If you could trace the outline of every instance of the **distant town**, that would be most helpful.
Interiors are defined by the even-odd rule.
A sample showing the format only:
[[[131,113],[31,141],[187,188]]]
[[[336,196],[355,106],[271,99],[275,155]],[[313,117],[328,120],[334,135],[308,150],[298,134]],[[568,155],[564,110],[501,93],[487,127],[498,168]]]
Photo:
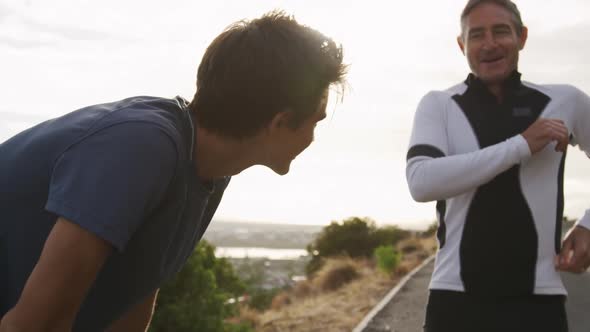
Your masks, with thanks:
[[[319,225],[300,225],[259,223],[251,222],[231,222],[219,220],[213,220],[208,229],[204,235],[204,239],[218,247],[253,247],[264,248],[287,249],[305,249],[308,244],[313,241],[314,237],[322,230],[323,226]]]
[[[295,281],[305,278],[305,265],[309,262],[309,257],[305,251],[306,246],[313,241],[314,237],[322,230],[323,226],[317,225],[302,225],[276,224],[249,222],[231,222],[219,220],[213,220],[203,238],[219,249],[216,254],[226,257],[242,278],[257,280],[256,287],[267,290],[278,289],[293,285]],[[273,252],[290,251],[302,252],[288,259],[272,259]],[[246,248],[267,248],[261,251],[269,255],[254,255]],[[228,249],[236,248],[244,253],[236,255],[231,249],[228,253]]]

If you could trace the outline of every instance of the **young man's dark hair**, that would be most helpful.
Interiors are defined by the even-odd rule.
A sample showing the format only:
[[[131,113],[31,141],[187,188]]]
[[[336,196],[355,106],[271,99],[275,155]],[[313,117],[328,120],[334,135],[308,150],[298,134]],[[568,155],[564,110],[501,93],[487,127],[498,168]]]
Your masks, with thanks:
[[[197,82],[197,91],[189,107],[195,114],[200,126],[220,135],[236,138],[241,138],[253,135],[269,122],[276,113],[287,110],[291,111],[290,125],[294,128],[298,127],[304,119],[310,116],[326,88],[332,83],[342,83],[346,67],[342,64],[342,48],[329,38],[314,29],[299,24],[294,18],[279,11],[275,11],[255,20],[238,22],[232,25],[214,40],[208,48],[198,69]]]
[[[475,7],[485,3],[492,3],[504,8],[512,14],[515,27],[517,35],[521,34],[524,26],[519,9],[515,3],[509,0],[469,0],[462,12],[461,17],[461,29],[463,36],[465,32],[465,21],[467,17]]]

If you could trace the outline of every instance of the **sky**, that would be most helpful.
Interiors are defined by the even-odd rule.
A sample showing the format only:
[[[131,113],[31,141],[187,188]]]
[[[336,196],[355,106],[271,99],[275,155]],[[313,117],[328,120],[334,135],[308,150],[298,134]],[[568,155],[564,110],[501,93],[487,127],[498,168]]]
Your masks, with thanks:
[[[421,97],[429,91],[445,89],[462,81],[468,73],[468,66],[456,43],[459,27],[459,15],[466,1],[452,0],[408,1],[290,0],[177,1],[122,0],[0,0],[0,142],[35,124],[88,105],[116,100],[135,95],[171,97],[178,95],[191,99],[194,92],[197,66],[208,44],[232,22],[257,17],[272,9],[281,9],[301,22],[322,32],[343,45],[345,62],[349,65],[348,83],[342,101],[332,92],[328,108],[328,118],[318,125],[315,143],[293,162],[290,174],[280,177],[265,167],[253,167],[234,177],[215,216],[219,220],[312,224],[324,224],[354,216],[368,217],[380,224],[395,224],[409,228],[424,228],[435,219],[434,203],[414,203],[409,194],[405,177],[405,157],[415,108]],[[529,39],[521,55],[519,68],[525,80],[537,83],[569,83],[590,94],[590,0],[521,0],[516,2],[529,29]],[[566,166],[565,189],[565,214],[574,218],[580,217],[590,205],[590,161],[576,149],[570,149]]]

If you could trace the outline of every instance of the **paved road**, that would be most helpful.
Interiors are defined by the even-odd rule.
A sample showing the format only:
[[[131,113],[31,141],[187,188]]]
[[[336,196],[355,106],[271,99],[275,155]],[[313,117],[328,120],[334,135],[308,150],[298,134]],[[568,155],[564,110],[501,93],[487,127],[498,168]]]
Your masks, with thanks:
[[[433,268],[433,262],[427,265],[413,277],[373,319],[362,332],[421,332],[424,313],[424,309],[427,299],[427,288]],[[586,273],[581,275],[574,275],[567,273],[563,273],[563,278],[569,293],[567,305],[568,317],[570,328],[570,332],[586,332],[590,331],[590,273]]]
[[[424,309],[427,299],[427,288],[433,268],[433,261],[418,272],[406,284],[393,298],[373,319],[362,332],[416,332],[421,331],[424,315]]]
[[[579,275],[567,273],[562,273],[562,277],[569,294],[566,306],[570,328],[570,332],[586,332],[590,331],[590,274],[589,272]]]

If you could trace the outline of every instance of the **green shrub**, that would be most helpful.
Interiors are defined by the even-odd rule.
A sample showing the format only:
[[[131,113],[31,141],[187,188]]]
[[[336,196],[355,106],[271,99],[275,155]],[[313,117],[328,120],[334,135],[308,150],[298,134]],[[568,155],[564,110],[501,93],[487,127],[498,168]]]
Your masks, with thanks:
[[[236,324],[226,324],[224,328],[224,332],[255,332],[254,328],[251,324],[247,323],[240,323]]]
[[[396,268],[399,264],[401,259],[401,254],[397,251],[390,245],[382,246],[375,249],[374,255],[377,263],[378,268],[387,273],[392,273]]]
[[[334,222],[324,228],[312,244],[307,250],[317,251],[319,255],[325,257],[330,256],[369,257],[371,254],[375,245],[375,237],[372,236],[376,228],[374,222],[368,219],[363,219],[355,217],[343,221],[342,223]]]
[[[185,332],[200,331],[223,332],[232,327],[223,321],[237,312],[237,306],[226,304],[227,300],[242,294],[244,287],[242,283],[234,273],[232,267],[226,259],[217,259],[214,253],[215,247],[202,240],[195,249],[182,270],[172,279],[160,288],[156,307],[149,332]]]
[[[247,302],[248,306],[259,311],[263,311],[270,308],[273,299],[281,290],[277,288],[270,289],[254,288],[250,290],[249,296],[250,296]]]
[[[305,272],[308,277],[312,276],[324,266],[325,260],[321,257],[318,255],[314,256],[312,256],[311,260],[306,264],[305,268]]]
[[[384,245],[395,245],[402,240],[409,238],[411,236],[411,232],[406,230],[401,229],[396,226],[386,226],[379,228],[375,229],[374,233],[375,241],[379,246]]]
[[[342,223],[334,222],[324,228],[307,248],[312,258],[306,267],[307,276],[310,277],[322,267],[324,258],[338,256],[347,256],[353,258],[365,257],[366,258],[371,258],[375,249],[379,246],[384,245],[394,245],[403,239],[408,238],[411,234],[409,231],[403,230],[395,226],[389,226],[377,228],[371,219],[354,217],[344,220]]]
[[[432,236],[437,233],[438,227],[438,222],[434,221],[436,222],[431,223],[425,231],[421,232],[421,237],[425,237],[424,238]]]

